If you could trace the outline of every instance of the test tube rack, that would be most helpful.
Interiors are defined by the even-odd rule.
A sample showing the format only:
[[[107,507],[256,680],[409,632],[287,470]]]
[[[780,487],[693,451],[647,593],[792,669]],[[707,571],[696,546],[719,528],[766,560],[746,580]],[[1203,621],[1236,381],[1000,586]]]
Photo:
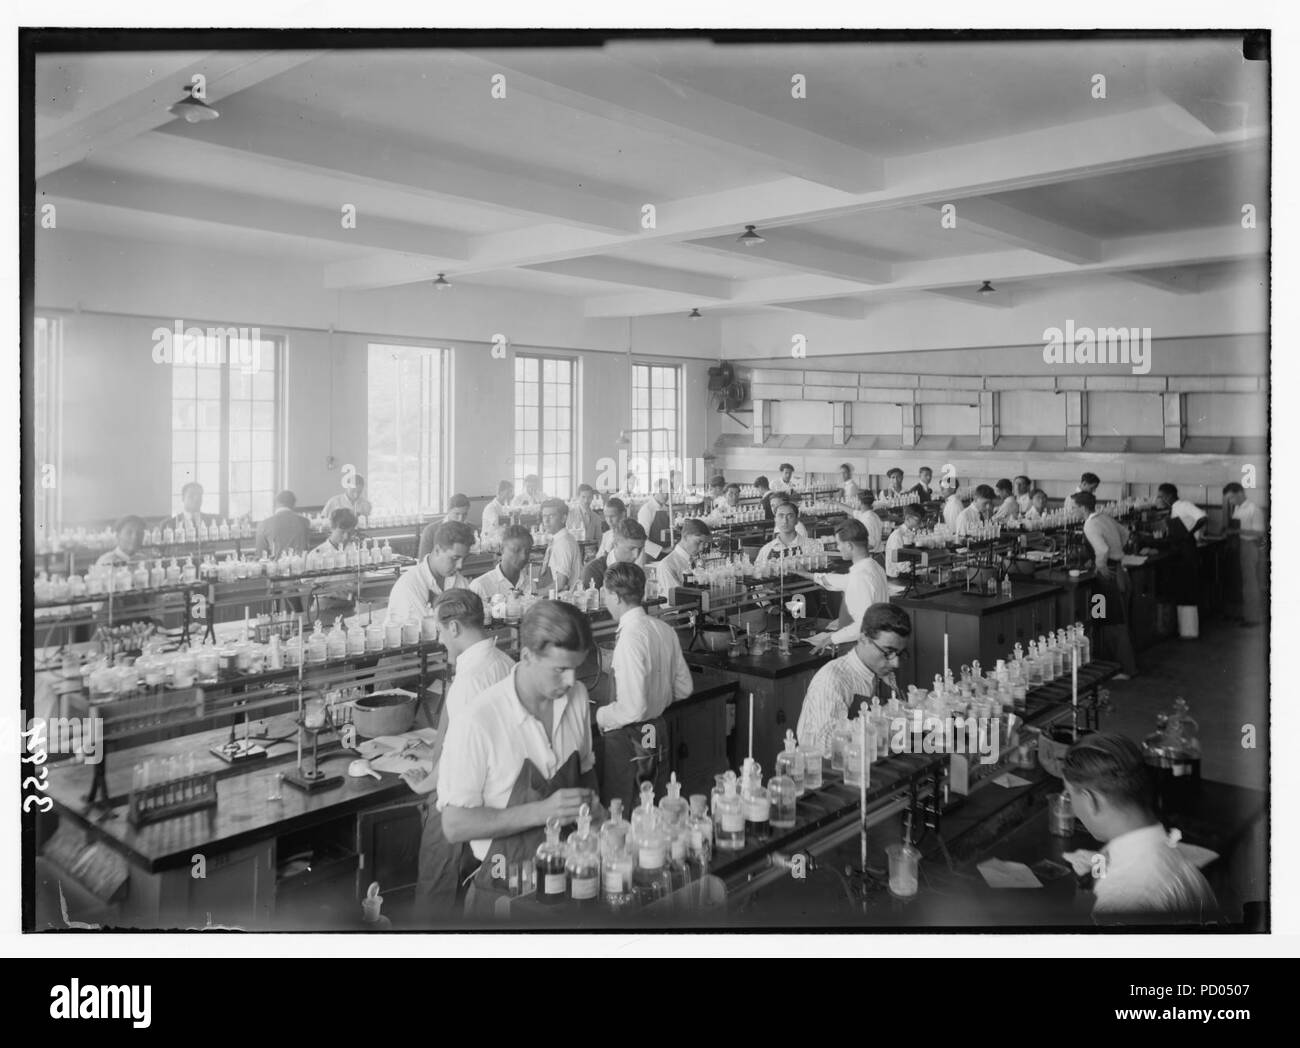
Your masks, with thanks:
[[[132,826],[137,827],[202,810],[215,809],[217,805],[217,777],[215,772],[205,772],[185,776],[134,789],[130,796],[127,817]]]

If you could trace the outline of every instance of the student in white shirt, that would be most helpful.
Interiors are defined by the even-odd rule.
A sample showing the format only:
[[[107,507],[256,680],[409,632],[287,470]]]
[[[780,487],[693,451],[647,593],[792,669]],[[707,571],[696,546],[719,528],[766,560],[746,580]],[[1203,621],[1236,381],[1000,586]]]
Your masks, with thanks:
[[[775,534],[773,538],[760,549],[754,560],[755,567],[765,563],[770,559],[779,559],[783,556],[797,556],[811,551],[815,544],[806,544],[797,532],[798,522],[797,508],[790,502],[781,502],[776,507],[774,513]]]
[[[1020,515],[1019,503],[1013,493],[1013,488],[1010,480],[1004,478],[997,481],[995,487],[994,507],[991,519],[1002,521],[1013,519]]]
[[[945,486],[949,491],[943,506],[942,513],[945,524],[951,529],[955,530],[957,525],[957,518],[963,511],[965,504],[960,496],[955,476],[950,487]]]
[[[495,534],[509,525],[510,513],[514,495],[514,484],[508,480],[499,481],[497,496],[484,507],[482,518],[482,531],[485,536]]]
[[[1267,530],[1264,512],[1258,505],[1248,500],[1241,484],[1233,482],[1223,487],[1225,521],[1229,519],[1236,525],[1238,540],[1238,556],[1242,587],[1242,592],[1238,615],[1234,616],[1247,626],[1257,625],[1262,621],[1263,607],[1261,578],[1267,578],[1267,569],[1261,570],[1263,543]],[[1238,610],[1234,601],[1229,610]]]
[[[1041,519],[1048,513],[1048,495],[1041,489],[1034,489],[1030,496],[1030,504],[1024,515],[1024,519],[1032,521]]]
[[[1031,507],[1033,490],[1030,478],[1020,475],[1014,478],[1014,489],[1020,516],[1026,515]]]
[[[535,507],[543,505],[549,500],[549,496],[541,490],[539,477],[533,473],[524,477],[524,490],[512,500],[512,508],[518,508]]]
[[[595,492],[591,484],[581,483],[578,488],[576,503],[570,509],[566,524],[567,529],[583,541],[595,542],[603,530],[603,520],[601,515],[592,508]]]
[[[1062,770],[1066,790],[1074,812],[1089,833],[1105,845],[1099,855],[1090,857],[1094,878],[1094,918],[1103,923],[1212,923],[1219,918],[1217,900],[1206,878],[1178,850],[1154,813],[1152,778],[1138,743],[1113,733],[1095,733],[1082,738],[1067,751]]]
[[[448,501],[446,510],[441,521],[435,521],[425,526],[421,533],[417,553],[417,558],[423,558],[432,550],[433,538],[439,525],[444,522],[449,521],[467,523],[471,507],[469,497],[462,493],[457,493],[452,495]]]
[[[141,558],[140,549],[146,529],[145,521],[140,516],[130,515],[118,520],[115,529],[117,540],[115,548],[104,553],[95,562],[97,567],[111,567],[137,563]]]
[[[911,633],[911,623],[905,610],[888,603],[875,603],[864,612],[854,648],[820,668],[811,680],[804,698],[797,728],[797,739],[802,740],[811,737],[824,754],[831,751],[831,737],[840,720],[854,717],[859,713],[853,698],[859,695],[868,702],[877,695],[878,681],[891,681],[899,664],[908,657],[907,639]]]
[[[484,634],[484,605],[470,590],[451,589],[438,596],[431,611],[438,621],[438,637],[454,667],[454,678],[447,689],[437,727],[438,735],[428,758],[434,767],[430,773],[418,767],[401,775],[413,792],[425,798],[422,808],[423,827],[417,865],[418,875],[415,896],[416,911],[426,922],[453,916],[460,881],[474,869],[471,863],[467,867],[464,843],[452,844],[445,839],[435,793],[441,756],[450,724],[466,715],[478,695],[510,674],[515,663]]]
[[[782,462],[779,467],[779,475],[776,481],[772,485],[771,491],[781,493],[786,493],[795,490],[795,486],[793,481],[794,467],[792,464]]]
[[[1095,591],[1106,599],[1097,608],[1106,654],[1121,664],[1122,671],[1114,679],[1127,680],[1137,675],[1136,657],[1129,627],[1131,582],[1123,562],[1124,549],[1128,539],[1127,528],[1108,515],[1097,513],[1095,496],[1090,492],[1079,492],[1073,496],[1075,503],[1087,515],[1083,527],[1084,536],[1094,553]]]
[[[337,616],[350,616],[355,608],[356,582],[354,573],[350,573],[338,579],[314,583],[312,589],[315,601],[316,618],[331,623]],[[339,508],[332,513],[330,518],[331,534],[312,552],[336,554],[344,550],[351,540],[358,522],[357,517],[348,508]]]
[[[492,917],[498,901],[508,897],[507,867],[532,860],[550,817],[572,825],[584,804],[589,806],[594,824],[605,818],[597,793],[589,700],[585,686],[576,677],[593,644],[588,618],[571,605],[542,599],[526,612],[519,629],[520,662],[507,677],[481,692],[468,706],[468,713],[451,721],[438,772],[437,795],[447,841],[468,843],[480,864],[465,904],[467,916]]]
[[[666,482],[661,481],[654,494],[646,499],[638,509],[637,520],[647,535],[646,553],[651,557],[658,556],[662,549],[661,543],[667,541],[666,537],[672,526],[670,511],[670,496]]]
[[[522,593],[532,593],[532,576],[528,568],[533,542],[532,533],[520,524],[507,527],[502,537],[502,548],[498,564],[490,571],[473,580],[469,587],[485,605],[490,605],[493,597],[499,594],[508,598],[512,591],[518,590]]]
[[[721,497],[714,502],[709,518],[711,523],[720,524],[736,516],[740,508],[740,484],[731,483],[724,486]]]
[[[913,541],[923,521],[922,511],[917,506],[909,506],[904,511],[902,525],[893,531],[886,542],[885,557],[885,568],[887,577],[893,578],[911,572],[911,562],[898,559],[898,551],[904,547],[908,541]]]
[[[368,517],[372,512],[373,508],[371,502],[364,496],[365,486],[365,477],[358,475],[353,475],[354,485],[347,488],[345,475],[345,490],[341,493],[334,496],[326,502],[322,510],[322,515],[329,519],[337,508],[346,508],[350,510],[359,518]]]
[[[918,483],[909,489],[909,493],[915,493],[921,502],[929,502],[933,497],[933,491],[931,486],[933,474],[930,467],[921,467],[918,472]]]
[[[1084,472],[1081,476],[1079,484],[1071,495],[1068,501],[1072,500],[1075,494],[1085,493],[1090,493],[1095,495],[1095,493],[1100,484],[1100,479],[1096,474],[1089,472]]]
[[[854,478],[854,469],[852,464],[846,462],[840,465],[839,469],[843,494],[842,500],[848,512],[853,513],[858,509],[858,497],[860,489]]]
[[[642,781],[655,783],[657,796],[662,790],[667,768],[663,756],[667,742],[667,725],[662,716],[671,703],[692,695],[694,684],[676,633],[663,621],[648,615],[643,606],[646,578],[641,568],[633,563],[615,563],[606,571],[603,590],[604,606],[619,625],[611,663],[615,699],[596,710],[596,722],[600,732],[595,741],[600,798],[607,807],[614,798],[622,799],[625,810],[634,809]]]
[[[857,504],[854,508],[853,517],[865,526],[870,538],[870,551],[874,553],[879,552],[883,549],[883,523],[873,508],[875,497],[871,490],[863,489],[858,492],[857,499]]]
[[[987,519],[990,507],[995,495],[994,490],[987,485],[979,485],[973,490],[971,504],[961,511],[956,518],[955,532],[958,537],[963,537],[971,534],[980,523]]]
[[[823,631],[810,637],[809,642],[816,651],[830,645],[852,641],[860,631],[861,618],[871,604],[889,602],[889,586],[884,570],[869,554],[870,539],[865,527],[857,520],[847,520],[835,529],[841,555],[852,563],[847,574],[813,573],[810,578],[825,589],[840,591],[844,594],[840,619],[844,624],[833,631]]]
[[[473,530],[466,524],[454,522],[443,522],[435,533],[433,551],[413,566],[405,570],[394,584],[389,596],[387,611],[388,620],[403,623],[413,620],[419,622],[428,614],[431,601],[447,589],[469,587],[468,581],[461,576],[460,569],[474,540]]]
[[[594,559],[585,566],[581,579],[581,588],[585,590],[593,585],[597,588],[603,587],[606,573],[611,566],[618,563],[634,563],[640,566],[645,564],[644,552],[646,537],[644,530],[636,521],[621,520],[612,532],[613,542],[609,551],[606,555]]]
[[[1169,510],[1171,516],[1181,521],[1189,536],[1195,539],[1197,533],[1207,525],[1208,517],[1204,510],[1189,500],[1181,499],[1176,485],[1166,483],[1159,485],[1157,492],[1157,503],[1163,508]]]
[[[566,591],[580,578],[583,560],[579,543],[565,525],[568,518],[568,507],[561,499],[552,499],[543,504],[542,525],[552,535],[543,560],[540,583],[541,589],[553,588],[560,592]]]
[[[671,590],[682,585],[687,571],[691,568],[693,559],[706,549],[711,539],[711,530],[707,524],[695,517],[684,521],[679,542],[669,554],[655,564],[659,595],[671,599]]]
[[[604,528],[601,539],[594,556],[601,557],[608,553],[614,542],[613,530],[620,522],[628,517],[627,507],[624,501],[616,496],[611,496],[604,499],[603,512],[603,522]]]

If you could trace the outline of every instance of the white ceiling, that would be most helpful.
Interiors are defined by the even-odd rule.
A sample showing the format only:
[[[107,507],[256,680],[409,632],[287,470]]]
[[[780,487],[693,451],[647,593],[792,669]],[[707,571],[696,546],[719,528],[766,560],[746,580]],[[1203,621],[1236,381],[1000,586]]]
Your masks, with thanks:
[[[703,40],[624,42],[578,49],[115,53],[38,56],[36,114],[38,194],[58,204],[60,227],[165,242],[201,235],[215,247],[317,261],[323,286],[358,291],[425,281],[444,271],[456,282],[547,292],[576,299],[589,317],[622,317],[704,310],[730,314],[809,306],[834,317],[861,318],[868,302],[940,294],[985,307],[972,290],[985,278],[1023,294],[1064,280],[1123,279],[1153,294],[1182,294],[1236,278],[1267,255],[1267,64],[1242,61],[1238,40],[1189,37],[1175,40],[717,45]],[[197,71],[221,119],[191,126],[165,112]],[[744,223],[756,223],[768,242],[750,249],[735,243]],[[1257,205],[1259,231],[1241,228],[1242,204]],[[339,212],[348,203],[357,209],[356,229],[344,229]],[[802,76],[807,97],[792,97],[791,79]],[[955,206],[956,228],[942,222],[944,204]],[[1093,97],[1097,74],[1106,76],[1106,98]],[[504,77],[505,98],[492,97],[496,77]],[[642,224],[647,204],[656,212],[652,229]]]

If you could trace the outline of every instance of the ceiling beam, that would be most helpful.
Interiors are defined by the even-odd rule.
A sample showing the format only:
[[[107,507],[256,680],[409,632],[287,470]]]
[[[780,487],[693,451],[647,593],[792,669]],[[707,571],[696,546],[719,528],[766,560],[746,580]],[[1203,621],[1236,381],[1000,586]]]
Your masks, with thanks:
[[[237,118],[160,129],[165,132],[251,156],[278,168],[309,171],[430,196],[456,198],[512,214],[558,221],[589,229],[633,235],[639,226],[641,202],[615,199],[591,189],[579,189],[560,184],[560,177],[529,170],[500,157],[488,157],[446,145],[427,150],[414,150],[372,133],[350,129],[343,135],[323,121],[323,115],[295,107],[261,105],[240,110]]]
[[[166,64],[164,74],[153,77],[147,85],[91,108],[75,121],[58,121],[49,135],[38,135],[35,147],[35,170],[37,179],[166,125],[186,122],[168,112],[167,107],[185,96],[193,74],[202,74],[206,79],[207,100],[215,107],[234,94],[315,59],[326,52],[315,50],[289,50],[285,51],[253,51],[213,52],[177,66]],[[159,55],[157,62],[168,63],[167,55]]]
[[[878,156],[679,83],[641,65],[629,49],[607,52],[578,52],[557,63],[549,54],[529,54],[521,49],[483,53],[449,52],[444,57],[452,66],[482,74],[485,83],[498,72],[506,77],[508,90],[520,91],[544,101],[731,156],[761,168],[854,193],[883,187],[883,164]]]
[[[1189,294],[1200,290],[1200,276],[1191,270],[1148,269],[1123,271],[1116,274],[1125,280],[1172,294]]]
[[[724,254],[782,264],[799,271],[841,278],[869,285],[887,284],[892,280],[892,265],[861,253],[845,251],[835,242],[793,230],[768,230],[764,243],[749,248],[738,242],[735,235],[687,241],[685,245]]]
[[[721,300],[731,297],[731,281],[698,273],[639,263],[625,259],[606,256],[591,256],[523,267],[532,270],[624,285],[690,294],[702,298]]]
[[[190,183],[135,174],[128,175],[84,164],[49,175],[38,183],[38,194],[70,202],[64,207],[74,207],[79,202],[221,224],[227,226],[362,247],[405,252],[438,260],[440,264],[468,257],[467,237],[457,232],[359,213],[355,228],[343,228],[341,211],[292,203],[244,193],[217,190]]]
[[[987,235],[1012,247],[1028,249],[1055,258],[1079,264],[1099,261],[1101,256],[1101,241],[1076,230],[1035,217],[999,201],[983,197],[971,198],[927,206],[936,213],[936,222],[940,221],[943,210],[950,203],[954,209],[952,213],[956,228]]]
[[[970,286],[962,288],[936,288],[926,289],[926,293],[938,295],[970,305],[992,309],[1009,309],[1015,306],[1015,296],[1001,288],[995,293],[982,293]]]
[[[841,319],[861,320],[865,318],[867,311],[865,303],[855,298],[829,298],[819,300],[780,302],[773,302],[771,305],[784,310],[803,312]]]

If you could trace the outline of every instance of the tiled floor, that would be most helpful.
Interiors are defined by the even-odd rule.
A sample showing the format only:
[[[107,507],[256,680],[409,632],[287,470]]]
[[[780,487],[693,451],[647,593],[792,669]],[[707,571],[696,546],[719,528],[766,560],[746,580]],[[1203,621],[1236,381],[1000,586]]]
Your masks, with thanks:
[[[1105,729],[1120,732],[1139,741],[1155,729],[1156,714],[1171,709],[1175,697],[1183,696],[1200,727],[1203,778],[1261,790],[1268,788],[1268,636],[1265,625],[1247,629],[1219,621],[1203,622],[1198,640],[1168,640],[1139,654],[1140,676],[1130,681],[1111,683],[1112,712],[1102,720]],[[1255,729],[1253,749],[1245,746],[1250,725]]]

